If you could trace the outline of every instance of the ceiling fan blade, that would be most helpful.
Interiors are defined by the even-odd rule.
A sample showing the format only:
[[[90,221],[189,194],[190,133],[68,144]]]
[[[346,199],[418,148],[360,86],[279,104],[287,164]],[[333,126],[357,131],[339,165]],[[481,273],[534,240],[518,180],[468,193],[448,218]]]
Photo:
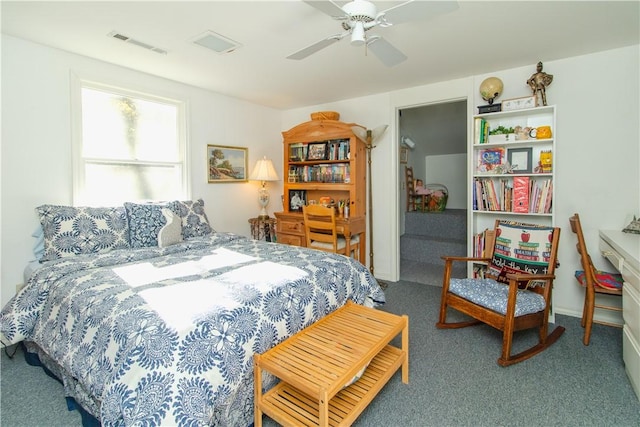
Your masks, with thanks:
[[[317,42],[298,51],[286,57],[288,59],[300,60],[305,58],[329,46],[345,37],[345,36],[350,33],[346,32],[345,33],[333,35],[326,38]]]
[[[346,15],[340,6],[330,0],[325,0],[321,1],[315,0],[304,0],[304,2],[315,8],[320,11],[336,19],[342,19],[346,18]]]
[[[443,14],[451,12],[459,8],[457,1],[426,1],[410,0],[380,12],[376,20],[380,21],[382,26],[399,24],[411,21],[430,19]]]
[[[389,67],[392,67],[406,60],[407,56],[396,48],[383,38],[379,36],[372,36],[367,39],[367,48],[384,64]]]

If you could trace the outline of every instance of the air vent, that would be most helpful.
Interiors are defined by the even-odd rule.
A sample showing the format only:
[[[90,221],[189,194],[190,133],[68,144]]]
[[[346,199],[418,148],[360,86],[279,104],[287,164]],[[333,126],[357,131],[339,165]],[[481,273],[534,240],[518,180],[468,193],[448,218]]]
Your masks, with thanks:
[[[208,31],[190,40],[195,44],[206,48],[220,54],[228,53],[232,52],[243,45],[235,41],[220,35],[212,31]]]
[[[167,53],[166,49],[159,48],[132,38],[131,38],[116,31],[113,31],[108,34],[108,36],[146,49],[161,54],[166,55]]]

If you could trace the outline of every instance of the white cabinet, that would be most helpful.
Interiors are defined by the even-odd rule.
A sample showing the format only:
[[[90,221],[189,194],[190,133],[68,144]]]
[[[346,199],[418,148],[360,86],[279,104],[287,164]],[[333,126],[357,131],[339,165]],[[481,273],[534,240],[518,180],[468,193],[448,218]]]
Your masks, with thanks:
[[[622,298],[624,326],[623,331],[623,358],[627,374],[636,394],[640,400],[640,235],[625,233],[618,231],[601,230],[599,247],[603,256],[608,259],[621,274],[624,280]]]
[[[511,111],[480,114],[474,116],[472,127],[470,176],[469,237],[469,254],[477,256],[481,254],[483,247],[482,232],[493,227],[496,219],[503,219],[547,225],[555,225],[553,206],[555,190],[554,180],[557,161],[555,150],[556,138],[556,114],[555,105]],[[498,129],[513,129],[520,132],[505,135],[489,135],[490,131]]]

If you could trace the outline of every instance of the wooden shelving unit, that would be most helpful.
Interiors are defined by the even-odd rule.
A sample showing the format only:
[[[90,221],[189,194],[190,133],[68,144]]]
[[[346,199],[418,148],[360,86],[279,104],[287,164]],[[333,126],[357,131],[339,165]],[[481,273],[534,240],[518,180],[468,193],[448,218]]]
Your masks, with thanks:
[[[361,247],[366,248],[366,205],[366,142],[358,138],[353,131],[354,127],[366,129],[356,123],[347,123],[336,120],[312,120],[300,124],[283,133],[283,161],[285,177],[283,197],[284,211],[275,213],[277,220],[277,242],[306,247],[301,206],[294,196],[298,195],[304,204],[315,203],[322,204],[326,199],[338,205],[342,200],[348,207],[348,214],[340,213],[337,218],[338,228],[347,236],[360,235]],[[365,249],[360,251],[360,261],[365,264]]]

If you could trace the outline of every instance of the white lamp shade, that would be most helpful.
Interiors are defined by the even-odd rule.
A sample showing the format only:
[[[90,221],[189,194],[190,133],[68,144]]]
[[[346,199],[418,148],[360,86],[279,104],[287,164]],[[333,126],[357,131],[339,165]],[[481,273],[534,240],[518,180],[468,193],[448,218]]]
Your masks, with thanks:
[[[276,181],[279,179],[272,163],[273,162],[265,157],[262,159],[258,160],[249,178],[250,180],[263,181]]]

